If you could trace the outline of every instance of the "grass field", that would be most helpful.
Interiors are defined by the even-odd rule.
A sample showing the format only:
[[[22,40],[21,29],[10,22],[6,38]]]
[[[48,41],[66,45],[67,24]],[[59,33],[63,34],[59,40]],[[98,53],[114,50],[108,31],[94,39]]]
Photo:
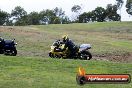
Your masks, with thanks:
[[[105,61],[101,61],[93,60],[89,61],[73,60],[61,60],[46,58],[48,59],[44,58],[22,57],[5,57],[5,56],[0,58],[0,88],[42,88],[80,88],[80,87],[80,85],[77,85],[76,80],[76,76],[78,69],[79,65],[80,66],[84,67],[87,73],[92,74],[96,74],[100,73],[105,74],[111,73],[115,74],[121,74],[119,73],[126,74],[124,73],[131,74],[132,76],[132,64],[116,63]],[[130,88],[132,87],[132,83],[128,84],[87,84],[81,87],[86,88]]]
[[[0,34],[3,38],[7,39],[11,39],[15,38],[17,43],[18,43],[17,47],[18,51],[18,56],[14,57],[0,55],[0,88],[19,88],[17,87],[24,88],[81,88],[79,87],[88,88],[130,88],[132,87],[132,83],[128,84],[90,84],[82,86],[77,85],[75,78],[77,73],[78,67],[80,66],[84,67],[87,73],[92,74],[96,74],[100,73],[105,74],[111,73],[116,74],[124,74],[126,73],[132,75],[132,22],[109,22],[105,23],[99,23],[77,24],[67,24],[59,25],[61,24],[45,25],[41,25],[33,26],[35,25],[27,26],[15,26],[11,27],[11,26],[0,27]],[[81,60],[59,59],[52,59],[48,57],[48,52],[50,48],[50,46],[56,39],[60,38],[64,34],[68,34],[69,36],[75,43],[79,45],[83,43],[89,43],[92,45],[92,49],[89,51],[93,54],[93,59],[89,61]]]

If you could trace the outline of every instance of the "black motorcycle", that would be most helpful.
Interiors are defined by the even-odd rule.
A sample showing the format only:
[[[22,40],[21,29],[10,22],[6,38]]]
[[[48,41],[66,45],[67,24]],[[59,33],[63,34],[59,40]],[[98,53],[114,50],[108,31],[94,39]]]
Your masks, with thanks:
[[[15,56],[17,55],[17,51],[16,48],[17,42],[16,44],[14,40],[16,39],[12,40],[8,40],[0,39],[0,54],[8,55]]]

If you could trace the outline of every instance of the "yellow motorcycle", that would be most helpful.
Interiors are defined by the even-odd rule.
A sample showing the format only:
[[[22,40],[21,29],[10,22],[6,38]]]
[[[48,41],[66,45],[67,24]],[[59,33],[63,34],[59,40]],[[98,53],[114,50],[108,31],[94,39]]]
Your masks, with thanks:
[[[49,53],[49,57],[54,58],[73,58],[73,57],[70,57],[70,51],[67,47],[63,52],[62,50],[64,49],[65,45],[64,43],[59,40],[55,41],[52,45]],[[74,59],[78,59],[77,58],[84,60],[90,60],[92,57],[92,55],[89,51],[89,50],[91,47],[91,45],[89,44],[82,44],[78,47],[77,47],[75,51],[76,51],[75,55],[74,56]]]

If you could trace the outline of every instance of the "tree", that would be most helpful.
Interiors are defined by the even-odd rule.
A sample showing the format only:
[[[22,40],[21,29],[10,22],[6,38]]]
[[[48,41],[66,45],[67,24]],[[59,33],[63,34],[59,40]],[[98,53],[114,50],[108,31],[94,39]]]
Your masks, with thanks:
[[[61,22],[61,24],[63,20],[62,20],[65,15],[65,11],[61,10],[63,9],[61,8],[56,7],[53,11],[54,11],[56,18],[54,19],[58,19],[59,18]]]
[[[19,20],[14,23],[14,25],[20,26],[29,25],[28,16],[26,15],[24,16],[22,16]]]
[[[22,24],[23,26],[22,22],[24,22],[25,24],[24,20],[22,21],[22,18],[25,18],[27,14],[28,13],[24,10],[25,9],[19,6],[17,6],[13,9],[15,10],[12,10],[11,15],[14,20],[15,20],[17,25],[20,24],[18,25]],[[20,21],[20,22],[19,23],[19,21]]]
[[[124,2],[123,0],[116,0],[117,4],[116,4],[118,9],[121,9]]]
[[[65,15],[65,11],[61,10],[63,9],[61,8],[56,7],[53,11],[55,13],[56,17],[63,17]]]
[[[87,13],[88,12],[85,12],[79,15],[79,22],[82,23],[86,23],[92,21],[92,22],[97,21],[97,22],[112,21],[120,21],[121,17],[118,13],[117,15],[118,6],[117,8],[117,5],[108,4],[106,8],[107,9],[105,9],[101,7],[94,8],[96,9],[94,10],[93,10]]]
[[[77,5],[74,5],[71,9],[72,12],[79,12],[81,10],[81,6]]]
[[[71,22],[69,18],[67,17],[69,16],[64,16],[62,20],[62,24],[67,24]]]
[[[88,12],[88,13],[85,12],[80,15],[79,16],[79,23],[86,23],[90,21],[92,21],[92,16],[93,16],[92,12]]]
[[[66,23],[62,21],[66,21],[65,15],[65,11],[61,10],[63,9],[61,8],[56,7],[56,8],[52,10],[46,9],[48,10],[44,10],[39,13],[40,19],[41,24],[55,24]]]
[[[30,12],[32,13],[28,14],[28,24],[33,25],[38,25],[40,20],[39,13],[37,12]]]
[[[132,15],[132,0],[127,0],[126,7],[127,9],[126,10],[128,14]]]
[[[105,9],[101,7],[96,7],[98,8],[94,8],[96,9],[92,11],[87,13],[85,11],[83,14],[79,15],[79,22],[82,23],[86,23],[91,21],[94,22],[94,21],[101,22],[105,21],[106,15],[106,10]]]
[[[27,15],[27,13],[22,7],[18,6],[17,7],[16,6],[14,10],[12,10],[11,15],[15,17],[16,20],[18,20],[22,17],[26,15]]]
[[[47,24],[51,24],[54,23],[54,20],[56,16],[53,10],[46,9],[48,10],[44,10],[39,13],[40,15],[40,19],[41,23]]]
[[[105,9],[101,7],[96,7],[98,8],[94,8],[96,9],[92,11],[87,13],[85,11],[83,14],[79,15],[79,22],[82,23],[86,23],[91,21],[94,22],[94,21],[101,22],[105,21],[106,15],[106,10]]]
[[[56,24],[60,24],[61,23],[61,19],[59,17],[55,17],[54,22],[52,23]]]
[[[106,8],[106,20],[111,21],[120,21],[121,18],[119,14],[117,14],[117,9],[118,11],[117,5],[108,4]]]
[[[2,25],[8,21],[9,14],[7,12],[0,10],[0,25]]]
[[[79,23],[87,23],[87,13],[85,12],[80,15],[79,16]]]
[[[100,7],[99,7],[95,8],[95,10],[93,12],[94,15],[96,20],[94,21],[101,22],[105,21],[106,16],[106,12],[104,8]]]
[[[78,19],[78,15],[79,16],[82,9],[81,6],[77,5],[74,5],[71,9],[72,12],[76,13],[75,19],[74,17],[73,20],[74,20]]]
[[[92,22],[96,21],[96,16],[94,10],[92,10],[91,13],[91,20]]]
[[[117,5],[117,9],[119,9],[120,11],[120,15],[121,17],[121,9],[124,2],[123,0],[116,0],[117,4],[115,5]]]

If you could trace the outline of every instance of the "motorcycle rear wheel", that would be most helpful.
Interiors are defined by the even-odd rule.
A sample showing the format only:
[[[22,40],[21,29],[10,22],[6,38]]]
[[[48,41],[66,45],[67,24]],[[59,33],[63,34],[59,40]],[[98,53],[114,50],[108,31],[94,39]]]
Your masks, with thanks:
[[[83,51],[81,54],[81,58],[83,58],[85,60],[90,60],[92,58],[92,54],[88,51]]]

